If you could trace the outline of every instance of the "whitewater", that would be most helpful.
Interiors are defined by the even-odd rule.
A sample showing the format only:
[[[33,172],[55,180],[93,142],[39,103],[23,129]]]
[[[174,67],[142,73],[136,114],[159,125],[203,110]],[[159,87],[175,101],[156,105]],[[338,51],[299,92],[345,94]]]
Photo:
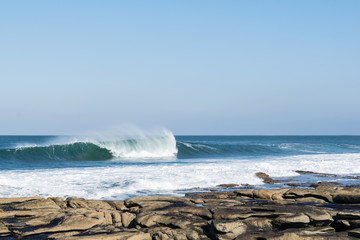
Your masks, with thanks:
[[[162,129],[154,132],[138,132],[131,134],[122,134],[82,136],[0,136],[0,197],[47,196],[67,197],[72,196],[90,199],[124,199],[132,196],[145,195],[168,195],[183,196],[186,192],[220,190],[216,186],[220,184],[239,184],[239,188],[248,184],[263,188],[274,187],[263,183],[255,176],[255,172],[264,172],[273,177],[282,178],[293,177],[298,181],[320,181],[313,176],[300,176],[294,171],[298,170],[337,174],[332,180],[349,184],[356,184],[358,180],[350,180],[341,176],[360,176],[360,136],[174,136],[170,131]]]

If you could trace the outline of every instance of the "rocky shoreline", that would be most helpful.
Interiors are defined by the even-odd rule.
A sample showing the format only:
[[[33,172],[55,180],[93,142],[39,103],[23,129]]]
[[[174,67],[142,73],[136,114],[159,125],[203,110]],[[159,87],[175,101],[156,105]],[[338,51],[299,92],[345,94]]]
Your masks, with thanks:
[[[360,189],[355,187],[326,186],[322,184],[308,188],[252,189],[237,190],[222,192],[192,193],[183,197],[161,196],[139,196],[120,201],[87,200],[80,198],[69,198],[65,199],[54,197],[45,198],[37,197],[13,198],[0,198],[0,239],[104,239],[157,240],[174,239],[178,240],[195,239],[255,239],[259,240],[336,239],[355,239],[360,238]],[[257,174],[268,182],[272,179],[267,175]]]

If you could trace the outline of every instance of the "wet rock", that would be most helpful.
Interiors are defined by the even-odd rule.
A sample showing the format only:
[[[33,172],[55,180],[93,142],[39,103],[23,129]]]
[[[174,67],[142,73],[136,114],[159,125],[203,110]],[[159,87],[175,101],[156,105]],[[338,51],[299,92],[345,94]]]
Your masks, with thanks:
[[[221,185],[217,185],[216,187],[229,188],[231,188],[239,186],[238,184],[219,184]]]
[[[349,220],[348,223],[350,224],[350,228],[360,228],[360,220]]]
[[[342,193],[336,194],[333,196],[333,201],[336,203],[351,204],[355,204],[360,203],[360,193],[355,193],[346,192]]]
[[[360,219],[360,212],[338,212],[336,216],[339,219],[353,220],[354,219]]]
[[[342,183],[331,181],[327,182],[322,182],[314,183],[310,184],[310,187],[327,186],[338,186],[343,185]]]
[[[338,175],[326,173],[319,173],[311,171],[305,171],[297,170],[299,171],[294,171],[297,173],[303,175],[311,175],[326,176],[332,176],[336,177]]]
[[[356,228],[356,229],[351,230],[348,232],[348,236],[355,237],[356,238],[360,238],[360,228]]]
[[[284,181],[278,180],[274,180],[267,174],[262,172],[258,172],[254,174],[259,178],[262,179],[264,183],[269,184],[273,184],[282,182]]]

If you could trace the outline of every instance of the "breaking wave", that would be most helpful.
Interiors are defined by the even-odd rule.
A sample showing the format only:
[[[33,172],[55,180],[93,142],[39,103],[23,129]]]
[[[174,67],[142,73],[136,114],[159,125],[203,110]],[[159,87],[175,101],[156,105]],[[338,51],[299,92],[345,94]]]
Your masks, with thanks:
[[[151,159],[155,161],[159,159],[182,159],[205,158],[223,158],[260,156],[284,156],[310,154],[327,154],[350,153],[359,153],[360,149],[359,145],[328,143],[315,144],[313,143],[288,143],[284,142],[274,143],[246,143],[238,141],[210,141],[206,142],[188,141],[184,140],[180,137],[176,140],[173,134],[167,130],[163,130],[154,134],[145,134],[142,132],[132,136],[112,137],[104,136],[81,138],[58,138],[50,142],[39,144],[30,143],[12,147],[0,148],[0,159],[3,163],[7,161],[12,163],[19,162],[47,162],[51,163],[69,161],[95,161],[118,160],[129,160],[134,159],[138,160]]]
[[[75,138],[69,139],[64,144],[64,140],[59,141],[62,143],[56,143],[40,145],[24,145],[12,148],[0,149],[0,159],[11,160],[34,161],[67,161],[98,161],[114,159],[130,159],[134,158],[138,159],[149,158],[175,158],[177,154],[176,141],[172,133],[164,130],[160,135],[147,135],[137,136],[133,138],[118,138],[112,137],[110,141],[109,139],[85,138],[80,140]]]

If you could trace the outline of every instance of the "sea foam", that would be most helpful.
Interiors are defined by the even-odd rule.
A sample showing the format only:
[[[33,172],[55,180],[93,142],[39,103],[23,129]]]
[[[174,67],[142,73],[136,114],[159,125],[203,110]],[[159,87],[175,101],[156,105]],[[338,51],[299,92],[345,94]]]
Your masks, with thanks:
[[[210,159],[202,162],[189,164],[177,162],[171,162],[156,164],[119,165],[103,167],[66,168],[55,169],[21,170],[0,170],[0,196],[14,197],[25,196],[58,196],[63,197],[74,196],[92,199],[123,199],[131,196],[140,195],[162,194],[181,195],[187,192],[214,187],[219,184],[228,183],[262,185],[262,181],[255,176],[255,172],[264,172],[273,177],[284,177],[297,176],[296,170],[302,170],[329,173],[346,174],[357,174],[360,162],[360,154],[329,154],[305,155],[282,157],[273,157],[257,159],[219,159],[215,161]]]

